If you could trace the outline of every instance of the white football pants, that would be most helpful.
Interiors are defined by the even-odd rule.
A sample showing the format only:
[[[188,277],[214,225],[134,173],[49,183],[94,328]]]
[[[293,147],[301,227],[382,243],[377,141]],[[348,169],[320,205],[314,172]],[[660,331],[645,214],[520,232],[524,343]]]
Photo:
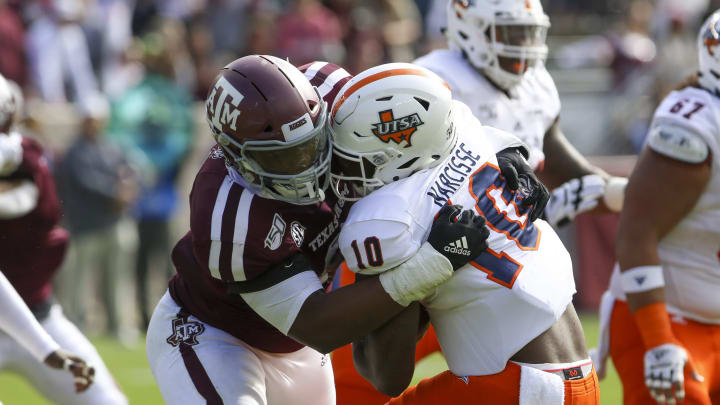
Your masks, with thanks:
[[[203,323],[193,316],[179,316],[181,309],[166,291],[155,309],[148,328],[146,349],[151,369],[167,405],[289,405],[335,405],[334,379],[329,356],[307,347],[292,353],[269,353],[252,347],[224,331]]]
[[[39,323],[59,345],[63,349],[73,353],[82,358],[95,368],[95,379],[93,384],[86,392],[76,394],[73,377],[68,371],[53,369],[40,362],[12,338],[0,330],[0,370],[6,370],[16,372],[25,378],[52,403],[63,405],[127,405],[128,401],[116,384],[98,353],[92,344],[63,314],[60,305],[54,304],[51,309],[46,319]]]

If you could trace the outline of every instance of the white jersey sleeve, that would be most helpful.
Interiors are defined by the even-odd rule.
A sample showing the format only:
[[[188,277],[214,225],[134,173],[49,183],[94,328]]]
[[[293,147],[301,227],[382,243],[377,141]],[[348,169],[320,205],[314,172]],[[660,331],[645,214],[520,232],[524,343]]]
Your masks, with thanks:
[[[393,268],[403,263],[416,253],[424,240],[418,237],[417,233],[410,232],[414,222],[412,216],[408,211],[409,203],[405,196],[388,193],[384,193],[373,200],[365,199],[358,201],[352,209],[348,220],[340,233],[339,246],[348,267],[353,272],[365,274],[377,274]]]
[[[8,334],[32,354],[39,362],[43,362],[46,357],[53,352],[59,349],[58,343],[45,331],[25,304],[22,299],[1,271],[0,274],[0,317],[0,328]]]
[[[647,147],[658,153],[671,158],[688,163],[703,163],[711,156],[711,148],[717,148],[717,139],[715,133],[718,125],[710,94],[703,90],[690,87],[677,91],[673,91],[666,97],[657,109],[646,141]]]

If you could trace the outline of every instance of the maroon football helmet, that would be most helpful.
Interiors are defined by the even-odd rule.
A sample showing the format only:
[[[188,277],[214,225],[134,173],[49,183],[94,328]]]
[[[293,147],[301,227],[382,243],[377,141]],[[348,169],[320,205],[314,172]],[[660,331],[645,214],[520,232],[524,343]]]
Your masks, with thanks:
[[[206,101],[206,117],[215,139],[222,149],[228,166],[242,177],[247,186],[262,196],[297,204],[311,204],[322,201],[329,181],[328,171],[331,153],[328,133],[325,126],[327,106],[313,86],[301,72],[288,62],[272,56],[252,55],[240,58],[225,66],[217,77]]]

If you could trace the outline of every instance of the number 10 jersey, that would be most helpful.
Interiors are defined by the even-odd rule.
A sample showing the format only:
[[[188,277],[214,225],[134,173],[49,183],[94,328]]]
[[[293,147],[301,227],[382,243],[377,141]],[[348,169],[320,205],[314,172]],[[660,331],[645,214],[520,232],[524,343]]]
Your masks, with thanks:
[[[482,126],[465,105],[459,103],[456,113],[459,137],[456,147],[448,158],[440,165],[385,186],[354,204],[341,231],[339,245],[349,268],[355,272],[374,274],[393,268],[414,255],[428,236],[435,215],[446,202],[474,209],[486,218],[490,232],[488,250],[457,271],[452,278],[422,302],[427,309],[451,371],[458,376],[495,374],[503,370],[510,357],[553,324],[563,314],[575,291],[570,256],[551,227],[541,219],[530,224],[527,210],[518,206],[523,193],[510,191],[500,173],[490,138],[501,133],[496,129]],[[443,248],[449,251],[462,254],[466,244],[462,238]]]

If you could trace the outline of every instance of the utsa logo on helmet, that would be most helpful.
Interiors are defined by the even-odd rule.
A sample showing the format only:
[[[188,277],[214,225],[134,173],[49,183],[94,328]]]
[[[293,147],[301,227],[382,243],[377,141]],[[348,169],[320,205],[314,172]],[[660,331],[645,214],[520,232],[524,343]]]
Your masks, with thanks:
[[[395,119],[392,110],[387,110],[379,112],[381,122],[373,124],[372,133],[385,143],[389,143],[391,140],[399,144],[404,140],[407,144],[404,148],[411,147],[411,137],[416,130],[418,126],[424,124],[417,113]]]

